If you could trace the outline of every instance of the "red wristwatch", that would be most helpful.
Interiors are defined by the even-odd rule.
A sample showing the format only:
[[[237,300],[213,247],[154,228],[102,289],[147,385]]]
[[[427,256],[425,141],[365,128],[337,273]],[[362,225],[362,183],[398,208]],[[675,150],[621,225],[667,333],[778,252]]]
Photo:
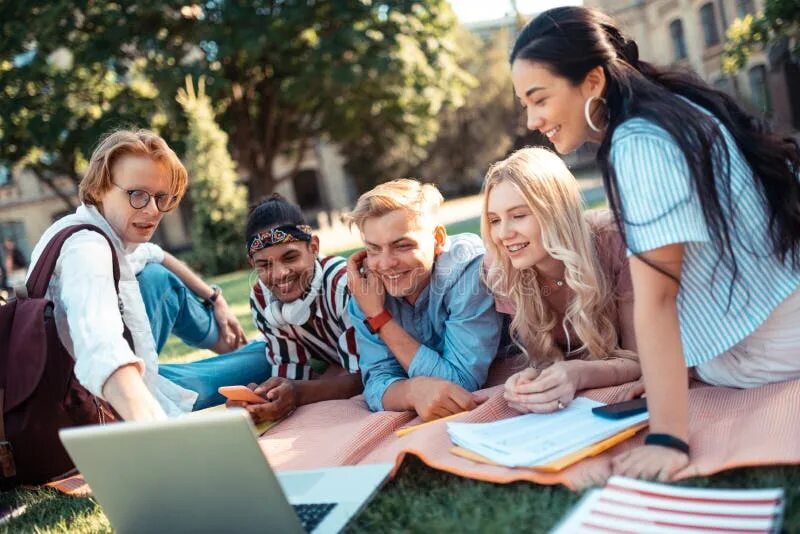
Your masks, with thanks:
[[[364,323],[368,330],[373,334],[378,334],[379,330],[388,322],[393,318],[390,312],[384,308],[380,313],[372,317],[369,317],[364,320]]]

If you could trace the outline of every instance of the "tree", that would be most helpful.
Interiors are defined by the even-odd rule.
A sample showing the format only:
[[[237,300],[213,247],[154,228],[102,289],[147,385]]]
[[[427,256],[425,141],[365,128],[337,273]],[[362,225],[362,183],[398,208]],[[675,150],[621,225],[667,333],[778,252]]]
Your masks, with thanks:
[[[113,128],[131,125],[160,127],[167,124],[167,117],[154,103],[157,91],[143,73],[143,61],[117,63],[104,47],[91,43],[87,36],[94,34],[104,34],[109,26],[98,23],[100,9],[94,2],[38,2],[34,0],[23,2],[0,2],[0,156],[0,165],[29,169],[70,208],[74,207],[73,197],[91,151],[103,133]],[[124,35],[114,33],[115,40]]]
[[[427,148],[427,158],[412,173],[424,179],[439,183],[445,192],[456,193],[474,192],[479,188],[488,166],[507,154],[512,145],[517,123],[518,111],[509,74],[508,55],[509,33],[504,30],[497,32],[490,41],[483,42],[474,36],[465,32],[459,39],[461,48],[466,52],[463,68],[475,77],[476,81],[466,98],[463,107],[447,106],[440,116],[440,134]]]
[[[723,59],[723,69],[729,73],[735,73],[743,68],[752,52],[756,47],[772,46],[778,44],[785,45],[789,54],[793,61],[800,61],[800,0],[766,0],[764,11],[754,15],[749,14],[742,18],[736,19],[731,25],[727,33],[727,39]]]
[[[185,160],[191,180],[189,190],[193,205],[193,213],[191,229],[193,247],[190,262],[198,269],[209,275],[227,273],[242,266],[244,234],[247,204],[246,191],[238,182],[234,163],[227,149],[228,137],[216,124],[210,99],[205,93],[205,80],[201,77],[195,92],[191,77],[187,76],[185,89],[180,89],[176,100],[184,109],[188,122],[188,131]]]
[[[2,8],[0,27],[2,47],[0,85],[13,84],[3,110],[18,118],[0,125],[0,145],[46,112],[49,124],[13,141],[14,150],[1,148],[0,158],[15,164],[29,164],[31,152],[48,154],[46,164],[54,173],[78,169],[96,132],[130,119],[159,128],[172,144],[180,139],[186,123],[172,98],[185,74],[206,77],[206,88],[222,128],[230,134],[231,151],[240,171],[248,176],[252,200],[270,193],[279,181],[293,177],[315,139],[324,138],[364,152],[376,161],[397,142],[423,146],[436,135],[436,117],[446,103],[460,104],[470,79],[458,66],[458,52],[452,41],[456,20],[446,0],[372,0],[333,2],[326,0],[211,0],[198,5],[175,0],[141,0],[129,3],[106,0],[33,0]],[[59,90],[45,58],[62,47],[73,55],[75,68],[62,70]],[[289,173],[276,177],[274,161],[282,154],[294,162]],[[14,59],[32,51],[35,57],[25,67]],[[85,101],[77,110],[66,101],[75,94]],[[90,72],[92,79],[76,79],[77,72]],[[60,137],[81,138],[67,145]],[[24,94],[37,95],[19,99]]]

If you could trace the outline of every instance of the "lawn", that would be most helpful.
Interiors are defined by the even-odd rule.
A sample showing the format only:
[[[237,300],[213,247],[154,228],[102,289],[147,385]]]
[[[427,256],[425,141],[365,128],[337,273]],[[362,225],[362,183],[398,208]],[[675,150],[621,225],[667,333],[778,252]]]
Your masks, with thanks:
[[[539,486],[528,483],[501,485],[473,481],[433,470],[413,458],[405,463],[394,480],[390,481],[348,528],[349,532],[403,531],[410,532],[545,532],[555,524],[580,497],[561,486]],[[0,527],[0,532],[68,532],[90,533],[111,531],[108,522],[94,499],[68,497],[51,490],[36,490],[0,493],[0,509],[25,505],[26,509],[19,517]],[[738,469],[707,478],[692,479],[682,484],[694,486],[735,487],[783,487],[788,492],[784,528],[786,532],[800,532],[800,467],[777,467]],[[255,333],[249,313],[247,300],[251,274],[247,270],[215,278],[250,335]],[[176,340],[170,340],[163,354],[162,361],[188,361],[210,354],[185,348]],[[468,231],[478,232],[477,219],[449,226],[450,234]],[[353,251],[343,251],[344,256]]]

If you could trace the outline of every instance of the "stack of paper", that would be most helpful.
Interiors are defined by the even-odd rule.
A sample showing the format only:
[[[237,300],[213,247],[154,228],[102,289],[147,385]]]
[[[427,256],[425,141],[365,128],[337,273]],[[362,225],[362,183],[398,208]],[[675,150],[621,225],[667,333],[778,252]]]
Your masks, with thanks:
[[[604,404],[587,398],[579,397],[563,410],[546,414],[528,414],[489,423],[448,423],[448,432],[452,442],[481,456],[494,463],[510,467],[534,467],[544,465],[584,449],[640,424],[648,419],[647,413],[616,420],[607,419],[594,415],[591,408]]]
[[[605,488],[589,492],[570,515],[552,531],[553,534],[642,532],[662,534],[693,532],[761,533],[779,532],[781,526],[784,501],[783,489],[729,490],[699,489],[672,486],[629,479],[621,477],[612,477]]]

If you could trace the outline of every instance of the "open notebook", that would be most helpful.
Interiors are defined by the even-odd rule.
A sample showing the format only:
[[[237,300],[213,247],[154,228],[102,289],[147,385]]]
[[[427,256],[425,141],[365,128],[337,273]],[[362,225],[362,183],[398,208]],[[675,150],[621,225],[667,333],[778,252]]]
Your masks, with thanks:
[[[604,488],[588,492],[564,520],[552,530],[552,534],[600,533],[613,534],[624,532],[644,532],[658,534],[673,534],[691,532],[769,533],[780,532],[784,502],[784,493],[782,489],[702,489],[681,487],[635,480],[622,477],[612,477]]]
[[[510,467],[540,468],[544,470],[557,470],[586,457],[594,455],[630,437],[646,425],[649,414],[645,413],[617,420],[607,419],[594,415],[591,409],[604,403],[579,396],[563,410],[546,414],[528,414],[488,423],[447,423],[448,431],[451,441],[463,450],[452,451],[466,457],[471,455],[462,453],[464,448],[474,454],[473,459]]]

